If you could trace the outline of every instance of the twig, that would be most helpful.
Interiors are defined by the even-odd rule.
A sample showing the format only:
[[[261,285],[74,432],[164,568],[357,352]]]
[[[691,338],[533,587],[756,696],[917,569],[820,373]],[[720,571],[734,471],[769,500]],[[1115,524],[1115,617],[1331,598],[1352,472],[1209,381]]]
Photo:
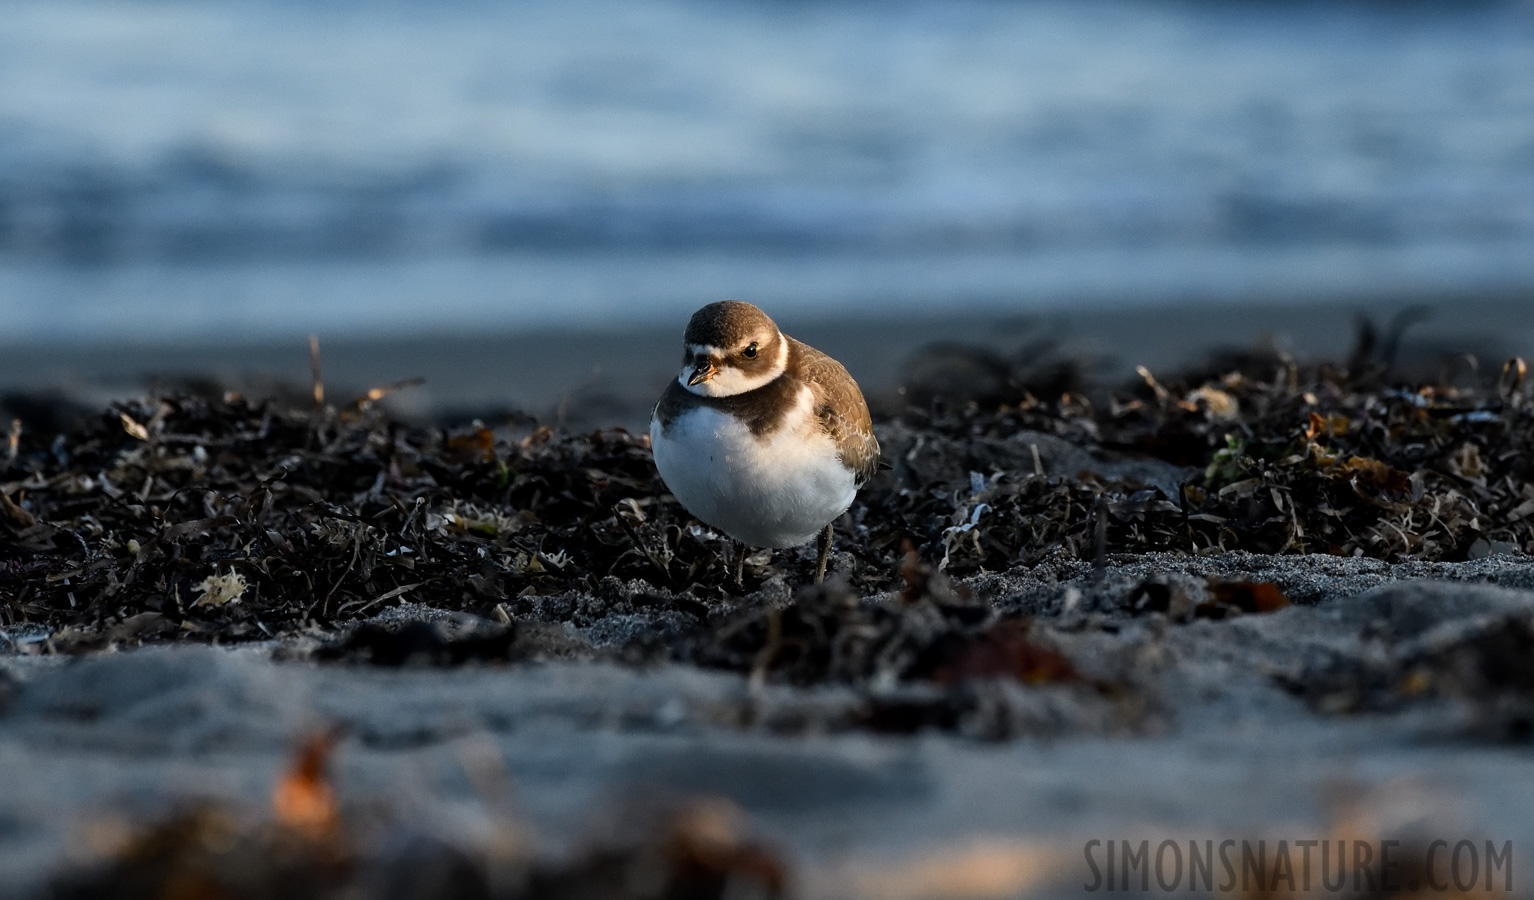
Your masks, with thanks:
[[[378,604],[402,595],[425,584],[424,581],[401,586],[387,592],[374,599],[363,604],[353,615],[358,616],[370,608]],[[347,609],[350,604],[345,604],[337,608],[337,616]]]
[[[1093,512],[1094,520],[1093,547],[1093,582],[1101,581],[1106,572],[1107,526],[1106,512],[1106,503],[1099,494]]]
[[[767,618],[767,634],[763,646],[754,657],[748,683],[753,690],[760,690],[765,684],[773,662],[783,645],[782,634],[781,610],[775,609],[769,612]]]
[[[325,399],[319,339],[317,334],[309,334],[309,344],[313,391],[313,399],[315,412],[323,411]]]

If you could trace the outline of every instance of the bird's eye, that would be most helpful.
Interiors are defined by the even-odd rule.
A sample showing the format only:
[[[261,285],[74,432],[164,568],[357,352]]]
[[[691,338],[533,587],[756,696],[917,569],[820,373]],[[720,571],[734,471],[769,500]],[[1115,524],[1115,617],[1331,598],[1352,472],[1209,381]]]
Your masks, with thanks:
[[[747,358],[755,358],[757,355],[757,342],[752,342],[742,351],[744,356]]]

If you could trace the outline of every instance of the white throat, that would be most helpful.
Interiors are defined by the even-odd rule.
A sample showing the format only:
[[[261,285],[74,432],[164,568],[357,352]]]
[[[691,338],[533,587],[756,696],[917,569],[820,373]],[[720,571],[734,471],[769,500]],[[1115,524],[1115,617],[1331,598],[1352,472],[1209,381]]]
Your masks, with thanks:
[[[738,395],[760,388],[772,382],[786,370],[789,350],[788,339],[779,334],[777,358],[772,366],[759,374],[750,375],[733,366],[726,364],[719,367],[717,374],[708,380],[695,385],[688,383],[693,373],[692,368],[684,366],[678,377],[678,383],[696,395],[716,398]],[[727,355],[716,348],[703,345],[688,345],[696,358],[721,357]]]

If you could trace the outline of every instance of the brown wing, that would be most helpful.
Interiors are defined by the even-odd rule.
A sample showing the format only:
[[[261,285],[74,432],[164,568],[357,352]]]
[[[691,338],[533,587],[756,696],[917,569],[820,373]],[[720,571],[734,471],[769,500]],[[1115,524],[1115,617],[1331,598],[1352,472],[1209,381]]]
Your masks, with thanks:
[[[880,449],[872,428],[871,417],[865,400],[854,379],[838,361],[807,345],[789,338],[792,350],[797,355],[799,373],[816,391],[817,414],[837,445],[841,460],[854,470],[857,485],[861,486],[873,477],[879,467]]]

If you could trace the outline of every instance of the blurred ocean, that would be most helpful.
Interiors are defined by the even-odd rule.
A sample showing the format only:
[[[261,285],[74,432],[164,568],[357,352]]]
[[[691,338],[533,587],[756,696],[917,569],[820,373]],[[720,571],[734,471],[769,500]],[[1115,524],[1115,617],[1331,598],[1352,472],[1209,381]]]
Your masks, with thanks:
[[[888,2],[569,0],[555,4],[414,0],[5,0],[0,15],[0,340],[201,339],[223,335],[400,334],[672,319],[709,300],[736,296],[807,314],[850,310],[1049,309],[1072,305],[1529,291],[1534,299],[1534,7],[1527,3],[1332,3],[1063,0]]]

